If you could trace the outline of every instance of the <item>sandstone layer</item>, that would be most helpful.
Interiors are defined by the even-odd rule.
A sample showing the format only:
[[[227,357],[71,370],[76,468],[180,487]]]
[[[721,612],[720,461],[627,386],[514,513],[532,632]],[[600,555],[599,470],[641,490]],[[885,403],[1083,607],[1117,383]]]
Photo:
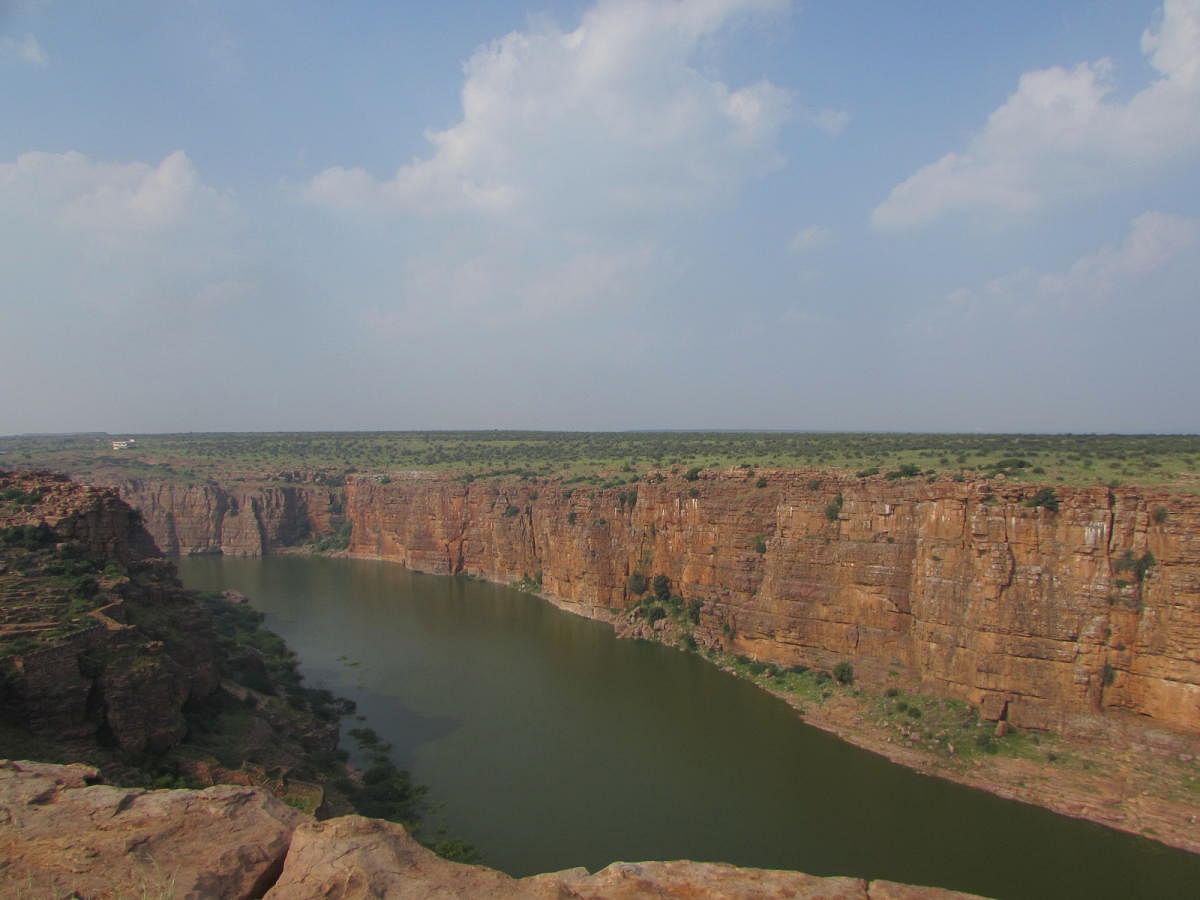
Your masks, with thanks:
[[[696,481],[670,475],[611,490],[534,481],[474,481],[432,476],[385,478],[350,476],[344,488],[305,484],[233,489],[140,481],[118,484],[122,496],[140,510],[158,544],[171,552],[269,553],[329,531],[338,516],[350,524],[349,554],[396,561],[425,572],[471,575],[504,582],[536,578],[546,596],[580,614],[608,619],[637,602],[629,587],[630,574],[666,575],[675,594],[702,603],[696,640],[769,662],[827,668],[847,659],[867,685],[895,684],[980,705],[984,716],[1022,727],[1087,731],[1109,709],[1135,713],[1151,724],[1200,735],[1200,497],[1138,488],[1057,488],[1057,509],[1029,505],[1037,490],[1029,484],[868,477],[792,471],[746,473],[705,471]],[[252,515],[254,528],[230,525]]]
[[[344,492],[340,487],[309,483],[262,486],[134,479],[113,483],[124,500],[142,513],[147,527],[161,551],[171,555],[215,553],[238,556],[261,556],[333,531],[340,525]]]
[[[616,863],[593,875],[581,869],[517,879],[487,868],[444,861],[412,839],[401,825],[351,815],[318,823],[260,789],[224,786],[202,790],[148,791],[99,785],[94,768],[0,761],[0,891],[7,896],[80,896],[84,897],[163,896],[186,898],[243,898],[263,896],[292,900],[357,900],[361,898],[636,898],[650,896],[686,898],[827,898],[831,900],[908,900],[968,897],[952,891],[849,878],[822,878],[799,873],[690,862]]]

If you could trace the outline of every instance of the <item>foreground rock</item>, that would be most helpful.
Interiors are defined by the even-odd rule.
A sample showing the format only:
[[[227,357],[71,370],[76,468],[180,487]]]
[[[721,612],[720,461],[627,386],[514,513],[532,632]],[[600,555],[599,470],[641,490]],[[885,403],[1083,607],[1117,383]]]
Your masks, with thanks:
[[[955,892],[850,878],[822,878],[794,872],[741,868],[720,864],[684,862],[616,863],[591,876],[582,868],[516,880],[495,870],[445,861],[413,840],[401,825],[352,815],[320,822],[290,808],[262,789],[222,786],[201,790],[147,791],[94,784],[98,772],[90,767],[0,761],[0,895],[105,898],[127,897],[234,898],[265,896],[278,900],[386,898],[517,898],[754,897],[898,900],[967,897]]]
[[[305,817],[264,790],[223,785],[203,790],[150,791],[93,784],[99,773],[91,767],[1,761],[0,772],[0,895],[39,897],[171,897],[226,898],[258,896],[274,882],[282,868],[295,826]]]

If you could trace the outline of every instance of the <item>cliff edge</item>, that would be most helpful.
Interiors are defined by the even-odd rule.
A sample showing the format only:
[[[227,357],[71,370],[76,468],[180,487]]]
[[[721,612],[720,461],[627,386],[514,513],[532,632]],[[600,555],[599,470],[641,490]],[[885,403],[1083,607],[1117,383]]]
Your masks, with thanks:
[[[143,790],[99,785],[95,768],[0,760],[0,892],[7,896],[79,896],[98,899],[128,896],[159,896],[210,900],[261,897],[295,900],[357,900],[361,898],[558,898],[721,897],[825,898],[832,900],[901,900],[966,898],[971,895],[886,882],[682,861],[613,864],[592,875],[580,869],[516,879],[489,868],[446,861],[419,844],[399,824],[352,815],[318,822],[260,789],[224,785],[203,790]]]

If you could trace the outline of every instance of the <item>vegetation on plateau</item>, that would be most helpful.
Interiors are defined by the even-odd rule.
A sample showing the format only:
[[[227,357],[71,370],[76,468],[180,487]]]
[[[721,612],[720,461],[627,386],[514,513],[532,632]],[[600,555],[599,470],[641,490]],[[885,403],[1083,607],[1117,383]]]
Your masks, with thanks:
[[[72,472],[201,481],[208,479],[282,483],[307,479],[336,488],[353,474],[371,474],[382,481],[411,471],[448,473],[465,478],[558,478],[567,483],[629,485],[654,473],[672,471],[695,482],[706,469],[741,466],[747,469],[842,469],[864,478],[908,479],[1005,477],[1037,484],[1145,484],[1200,489],[1200,435],[995,435],[763,432],[551,432],[481,431],[443,432],[214,433],[138,436],[135,446],[113,451],[108,434],[0,437],[0,464]],[[770,481],[756,473],[755,486],[766,487]],[[1053,498],[1046,494],[1045,508],[1053,509]]]

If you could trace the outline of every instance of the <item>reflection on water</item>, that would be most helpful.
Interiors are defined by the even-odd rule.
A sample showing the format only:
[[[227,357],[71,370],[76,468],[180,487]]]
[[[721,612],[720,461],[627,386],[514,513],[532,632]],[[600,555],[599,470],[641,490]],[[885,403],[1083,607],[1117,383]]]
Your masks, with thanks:
[[[944,886],[1000,897],[1193,897],[1200,882],[1200,857],[911,772],[802,724],[785,704],[691,655],[654,644],[616,640],[607,626],[570,615],[523,593],[470,579],[420,575],[389,563],[313,558],[223,559],[183,559],[180,572],[191,588],[242,590],[297,652],[308,682],[354,699],[367,722],[395,747],[395,760],[428,787],[449,832],[478,846],[488,864],[518,875],[582,865],[594,870],[614,860],[689,858]]]

